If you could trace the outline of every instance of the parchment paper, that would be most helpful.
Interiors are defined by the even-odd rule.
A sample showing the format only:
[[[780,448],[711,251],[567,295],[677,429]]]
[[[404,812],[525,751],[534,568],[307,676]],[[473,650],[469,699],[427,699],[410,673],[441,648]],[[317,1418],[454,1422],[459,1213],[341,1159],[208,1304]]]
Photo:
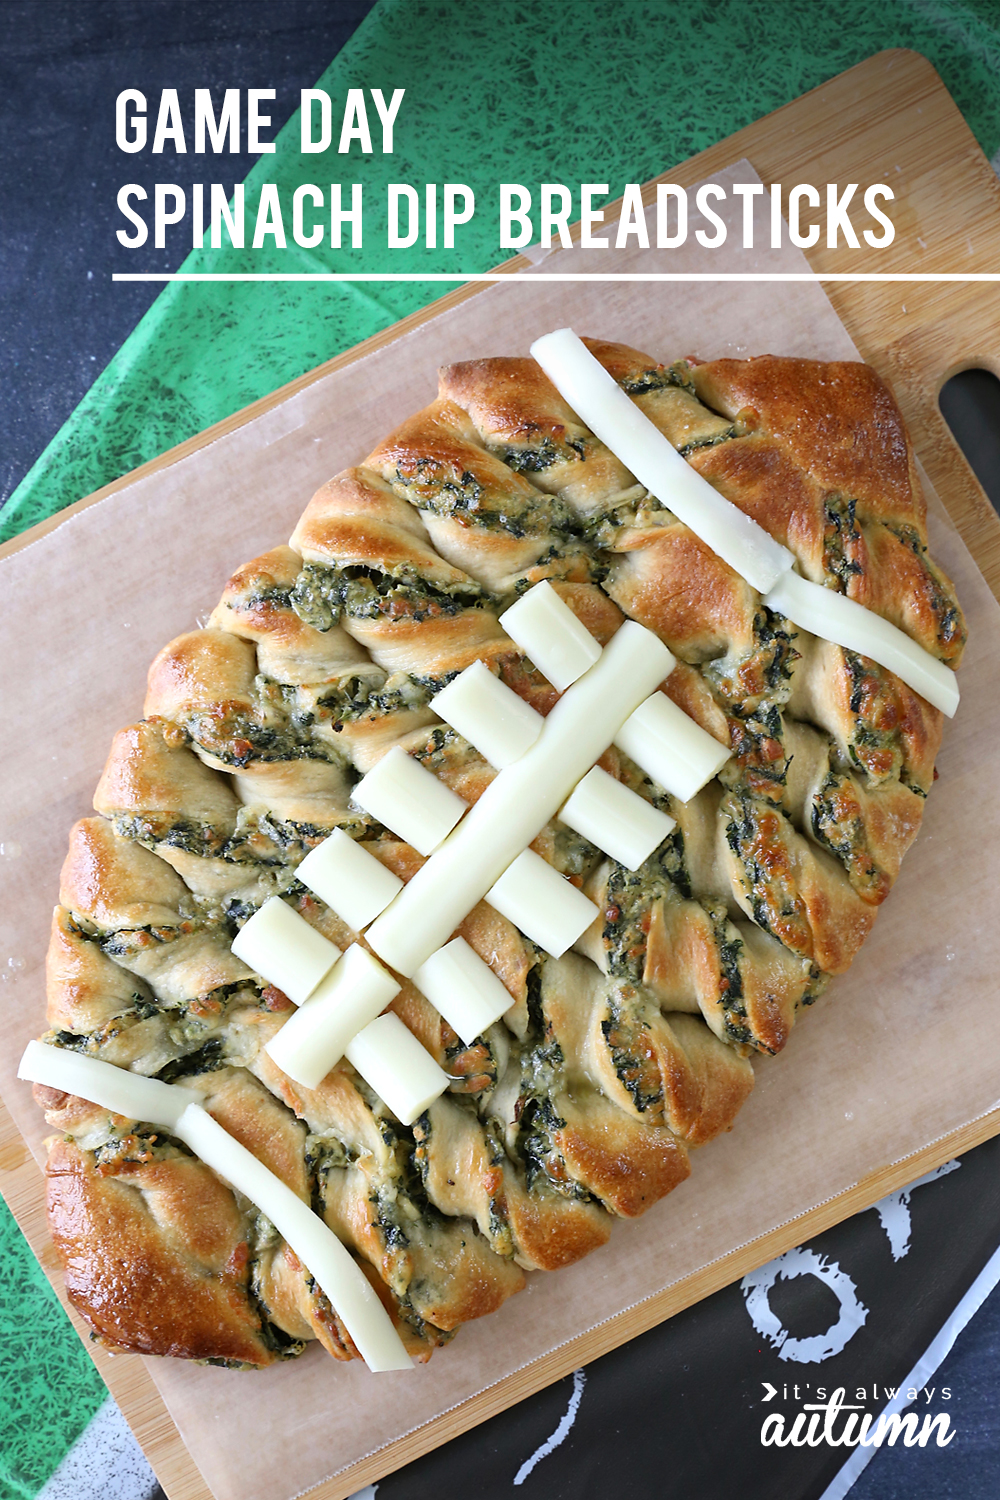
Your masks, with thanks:
[[[995,666],[1000,648],[1000,609],[940,505],[935,503],[933,553],[955,580],[971,629],[958,718],[949,726],[922,832],[861,956],[802,1020],[782,1056],[759,1063],[757,1087],[730,1134],[695,1155],[692,1178],[635,1224],[618,1225],[609,1245],[567,1271],[529,1278],[529,1288],[411,1373],[371,1376],[362,1365],[338,1366],[315,1347],[299,1361],[252,1375],[150,1359],[147,1364],[196,1462],[220,1500],[287,1500],[581,1333],[851,1186],[875,1167],[898,1160],[994,1107],[1000,1096],[996,1050],[1000,935],[994,904],[1000,863],[1000,802],[995,793],[1000,720]],[[69,825],[86,812],[114,730],[140,716],[146,667],[160,646],[208,614],[234,568],[288,536],[312,491],[436,395],[435,367],[444,362],[499,353],[525,353],[536,335],[560,325],[632,344],[664,359],[766,353],[854,359],[857,351],[816,285],[528,284],[514,280],[495,286],[345,371],[332,374],[231,436],[87,509],[0,566],[4,619],[5,794],[0,829],[0,923],[5,1044],[0,1094],[39,1159],[45,1123],[14,1071],[20,1050],[43,1026],[43,960]],[[736,212],[731,212],[730,244],[716,252],[566,251],[543,258],[541,269],[809,269],[798,251],[743,252]],[[716,179],[757,180],[745,162]],[[767,238],[760,198],[758,235]]]

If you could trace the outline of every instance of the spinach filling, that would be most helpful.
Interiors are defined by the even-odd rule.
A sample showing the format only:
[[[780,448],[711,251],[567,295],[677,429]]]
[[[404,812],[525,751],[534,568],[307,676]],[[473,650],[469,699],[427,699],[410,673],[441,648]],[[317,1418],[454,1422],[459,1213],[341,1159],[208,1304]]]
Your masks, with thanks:
[[[599,511],[581,521],[581,529],[584,539],[596,548],[614,549],[615,533],[622,528],[643,529],[669,525],[675,518],[667,506],[639,485],[610,502],[607,510]],[[609,564],[603,563],[601,572],[596,575],[598,582],[606,575]]]
[[[724,784],[731,785],[740,777],[744,778],[748,787],[755,793],[777,803],[781,801],[790,761],[784,750],[782,717],[776,703],[764,701],[752,709],[737,704],[731,711],[728,717],[733,759],[719,774]]]
[[[800,654],[794,647],[797,631],[784,617],[763,605],[755,617],[753,627],[753,644],[749,652],[737,660],[726,654],[703,664],[700,671],[721,704],[730,711],[733,704],[745,704],[763,696],[770,696],[782,701],[786,698],[794,664]]]
[[[686,457],[695,452],[707,448],[713,447],[728,441],[737,435],[737,429],[733,424],[709,435],[697,437],[682,445],[677,450],[682,457]]]
[[[843,657],[851,679],[849,706],[854,719],[848,751],[851,761],[872,779],[878,781],[892,774],[905,759],[897,726],[899,719],[896,703],[897,694],[891,676],[875,663],[845,648]],[[885,721],[889,727],[880,728],[880,720]]]
[[[167,944],[194,933],[202,924],[185,921],[176,926],[164,927],[153,927],[149,925],[132,928],[123,928],[100,936],[97,940],[103,953],[108,957],[127,966],[127,961],[138,957],[156,944]]]
[[[89,1055],[98,1055],[103,1047],[127,1031],[135,1024],[161,1014],[161,1008],[156,1002],[136,995],[133,1004],[89,1033],[74,1033],[60,1028],[46,1033],[46,1040],[62,1048]]]
[[[480,585],[469,577],[448,584],[439,584],[421,577],[410,565],[403,565],[392,575],[364,565],[329,566],[312,563],[305,566],[292,596],[292,606],[303,621],[319,629],[329,629],[343,614],[356,619],[374,619],[385,616],[421,621],[428,618],[457,614],[488,602]]]
[[[161,1081],[168,1083],[214,1071],[226,1065],[223,1053],[223,1042],[221,1038],[215,1037],[203,1043],[201,1047],[168,1063],[156,1076]]]
[[[565,1059],[562,1047],[555,1039],[544,1015],[543,975],[541,966],[535,966],[529,973],[527,981],[527,1005],[529,1017],[529,1039],[521,1053],[521,1076],[518,1112],[517,1152],[524,1167],[527,1187],[547,1187],[568,1198],[591,1201],[593,1195],[573,1178],[554,1139],[554,1133],[565,1127],[566,1122],[559,1114],[552,1099],[563,1082]]]
[[[329,576],[334,570],[319,564],[307,562],[303,566],[288,597],[289,604],[294,612],[306,625],[321,632],[326,632],[339,622],[341,611],[341,602],[336,589],[330,587]]]
[[[119,837],[142,844],[146,848],[154,849],[159,844],[203,857],[211,857],[221,853],[228,840],[225,832],[206,823],[198,823],[171,813],[141,813],[127,814],[122,813],[112,816],[112,826]]]
[[[160,1161],[181,1156],[191,1157],[192,1153],[184,1143],[156,1126],[137,1122],[135,1129],[123,1135],[113,1132],[105,1141],[93,1148],[92,1154],[97,1167],[109,1170],[128,1165],[143,1165],[151,1161]]]
[[[557,463],[580,461],[586,458],[586,442],[582,439],[567,439],[565,443],[557,444],[550,435],[546,434],[533,446],[506,446],[498,449],[498,455],[506,465],[516,472],[533,473],[542,472]]]
[[[291,586],[272,585],[274,586],[252,588],[249,592],[241,596],[233,607],[250,612],[269,606],[284,609],[289,608],[291,603]]]
[[[723,1011],[723,1023],[727,1039],[737,1045],[750,1045],[760,1050],[760,1044],[748,1022],[743,982],[740,965],[744,944],[729,921],[725,903],[710,903],[704,907],[711,920],[719,968],[719,1004]]]
[[[554,1140],[554,1133],[565,1126],[566,1122],[558,1114],[550,1098],[543,1096],[530,1099],[522,1113],[518,1142],[525,1169],[526,1184],[529,1191],[538,1186],[548,1187],[564,1197],[584,1201],[593,1201],[593,1195],[571,1175],[565,1161]]]
[[[885,525],[887,529],[912,551],[925,575],[928,598],[937,623],[938,640],[946,657],[953,655],[955,647],[964,644],[965,636],[957,601],[928,556],[927,549],[913,527]]]
[[[638,403],[664,432],[683,458],[700,449],[715,446],[737,436],[737,426],[721,416],[703,403],[698,395],[686,361],[679,361],[669,367],[654,367],[623,378],[618,382],[628,395],[634,398],[653,397],[651,401]]]
[[[379,668],[375,673],[353,674],[338,681],[336,685],[325,689],[315,700],[322,717],[331,717],[335,731],[343,724],[353,722],[365,717],[378,716],[424,707],[430,700],[434,679],[418,678],[406,673],[388,674]]]
[[[830,770],[813,800],[812,827],[815,836],[843,865],[854,888],[866,899],[878,904],[888,893],[891,883],[888,874],[880,868],[869,848],[863,810],[856,791],[850,779]]]
[[[637,991],[630,986],[615,988],[608,997],[606,1014],[602,1020],[601,1027],[616,1075],[640,1114],[661,1108],[663,1101],[663,1082],[652,1049],[649,1029],[642,1015],[643,1004]]]
[[[610,975],[637,985],[642,983],[645,967],[650,922],[654,905],[673,891],[685,899],[691,899],[691,886],[684,860],[682,831],[678,826],[638,870],[630,871],[613,861],[608,875],[603,914],[602,942]]]
[[[623,390],[630,396],[634,397],[669,387],[678,387],[687,391],[692,395],[696,394],[686,361],[679,361],[668,367],[657,365],[621,378],[618,382]]]
[[[187,726],[193,740],[213,758],[234,769],[242,769],[254,762],[270,763],[300,759],[335,762],[334,752],[311,738],[308,721],[297,725],[291,716],[282,724],[265,724],[241,707],[232,707],[226,714],[204,713],[194,715]]]
[[[250,1286],[251,1296],[256,1308],[260,1321],[259,1334],[261,1342],[267,1350],[283,1360],[288,1360],[297,1358],[304,1353],[307,1346],[305,1341],[288,1334],[270,1319],[270,1310]],[[221,1361],[211,1360],[207,1363],[224,1363]]]
[[[837,496],[827,499],[824,508],[824,545],[823,566],[827,574],[838,580],[841,592],[847,592],[851,578],[864,572],[862,565],[848,555],[861,545],[862,539],[856,520],[857,500]]]
[[[517,539],[546,536],[551,533],[567,539],[577,534],[578,526],[571,508],[563,500],[532,488],[528,493],[490,491],[469,471],[446,470],[436,460],[417,460],[409,474],[398,471],[392,486],[422,512],[455,520],[478,529],[500,530]],[[555,454],[548,456],[543,442],[536,471],[555,461]],[[529,470],[532,462],[528,459],[519,466]]]
[[[812,934],[804,903],[798,892],[793,866],[785,841],[787,817],[768,802],[754,797],[746,789],[738,789],[723,800],[719,810],[726,816],[725,838],[739,865],[739,879],[755,922],[795,954],[812,958]]]

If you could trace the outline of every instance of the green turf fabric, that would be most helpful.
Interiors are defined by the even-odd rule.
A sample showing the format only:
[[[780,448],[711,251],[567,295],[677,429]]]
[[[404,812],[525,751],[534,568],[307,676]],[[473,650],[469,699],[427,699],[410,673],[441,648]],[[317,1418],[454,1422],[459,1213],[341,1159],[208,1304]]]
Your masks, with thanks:
[[[53,1292],[5,1204],[0,1199],[0,1331],[0,1500],[28,1500],[37,1493],[107,1396],[106,1388],[77,1336],[66,1321]]]
[[[330,183],[364,182],[367,239],[362,251],[298,248],[191,252],[186,270],[483,270],[509,255],[499,247],[494,191],[498,182],[607,182],[613,199],[627,181],[644,181],[886,46],[919,49],[935,64],[988,156],[1000,145],[1000,13],[994,0],[848,0],[836,6],[814,0],[581,0],[564,10],[507,0],[381,0],[319,82],[333,95],[335,124],[350,86],[406,87],[392,156],[300,155],[297,114],[247,179],[248,220],[252,223],[261,182],[278,182],[290,237],[290,195],[299,182]],[[440,284],[391,285],[169,284],[12,497],[0,520],[0,537],[20,531],[442,294]],[[476,191],[478,212],[453,251],[388,250],[382,225],[387,182],[464,181]]]

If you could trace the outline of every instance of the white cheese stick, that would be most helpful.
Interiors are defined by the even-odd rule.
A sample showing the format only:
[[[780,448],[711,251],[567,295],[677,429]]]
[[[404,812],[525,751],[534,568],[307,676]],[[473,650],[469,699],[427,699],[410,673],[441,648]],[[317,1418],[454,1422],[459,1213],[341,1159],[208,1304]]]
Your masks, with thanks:
[[[688,802],[717,773],[730,757],[731,751],[700,726],[663,693],[656,692],[638,707],[615,736],[614,743],[657,783],[682,802]]]
[[[542,581],[532,587],[500,617],[499,623],[512,640],[524,650],[532,662],[558,691],[563,692],[599,659],[601,646],[547,581]]]
[[[374,1371],[410,1368],[412,1363],[382,1304],[352,1257],[326,1224],[287,1185],[239,1143],[202,1108],[192,1090],[136,1075],[109,1063],[33,1040],[27,1047],[19,1065],[18,1077],[79,1096],[129,1119],[157,1125],[184,1141],[196,1155],[265,1213],[318,1282],[343,1321],[363,1358]]]
[[[868,657],[893,672],[930,703],[949,717],[953,717],[959,702],[959,689],[956,674],[894,625],[847,596],[805,579],[796,573],[788,573],[765,596],[764,604],[804,630],[846,649]]]
[[[356,932],[360,932],[386,908],[404,884],[398,877],[342,829],[337,829],[314,848],[297,867],[296,877],[316,894]]]
[[[541,715],[498,678],[480,661],[475,661],[433,698],[433,710],[476,748],[492,766],[500,770],[519,758],[537,739],[544,721]]]
[[[434,953],[422,964],[413,977],[414,984],[437,1009],[466,1045],[470,1045],[512,1005],[512,997],[492,969],[462,937],[456,937]]]
[[[531,849],[525,849],[510,865],[493,887],[486,893],[485,900],[541,948],[557,959],[563,955],[599,915],[599,909],[584,894]]]
[[[404,1125],[411,1125],[448,1086],[448,1077],[417,1039],[395,1013],[389,1012],[373,1021],[354,1037],[346,1051],[347,1058]]]
[[[27,1046],[18,1067],[18,1077],[85,1099],[127,1119],[156,1125],[175,1134],[177,1123],[186,1107],[199,1098],[193,1091],[133,1073],[124,1068],[59,1047],[32,1040]]]
[[[352,944],[306,1002],[288,1018],[265,1048],[272,1060],[291,1078],[308,1088],[315,1089],[344,1054],[351,1039],[372,1020],[382,1012],[400,990],[400,984],[360,945]]]
[[[676,826],[675,821],[596,765],[579,783],[559,813],[559,819],[628,869],[634,871],[647,860]]]
[[[380,1299],[353,1257],[322,1219],[281,1180],[198,1105],[193,1103],[181,1115],[175,1132],[196,1155],[262,1211],[308,1270],[335,1309],[369,1368],[376,1372],[409,1369],[413,1364]]]
[[[352,800],[421,854],[429,856],[454,827],[466,810],[467,804],[442,781],[397,745],[393,747],[353,789]]]
[[[232,951],[252,970],[284,993],[297,1005],[301,1005],[339,959],[341,951],[279,897],[271,897],[243,926],[232,944]]]
[[[539,740],[517,761],[500,772],[445,843],[415,875],[365,934],[370,945],[392,969],[411,977],[423,962],[449,939],[461,921],[556,813],[574,786],[604,752],[628,716],[672,670],[675,658],[653,633],[634,621],[626,621],[612,638],[596,664],[565,692],[546,719]]]
[[[575,412],[637,478],[650,491],[748,583],[763,594],[794,564],[793,555],[693,469],[623,390],[571,329],[565,328],[543,336],[531,345],[530,353]]]

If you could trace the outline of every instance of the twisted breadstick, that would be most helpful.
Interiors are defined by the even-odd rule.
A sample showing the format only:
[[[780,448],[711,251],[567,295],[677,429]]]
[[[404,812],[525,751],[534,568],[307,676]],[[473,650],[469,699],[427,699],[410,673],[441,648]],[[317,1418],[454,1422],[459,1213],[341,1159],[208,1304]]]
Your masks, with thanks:
[[[523,1284],[523,1270],[564,1266],[606,1240],[614,1217],[635,1217],[688,1175],[690,1150],[730,1127],[754,1080],[748,1054],[780,1050],[800,1009],[853,960],[917,830],[941,733],[941,716],[885,669],[793,628],[690,532],[578,420],[531,359],[486,359],[443,369],[438,399],[315,494],[290,539],[234,573],[206,628],[171,641],[151,665],[144,719],[116,735],[90,817],[73,829],[48,956],[49,1040],[201,1090],[207,1107],[324,1217],[369,1271],[411,1352],[424,1359],[463,1321],[491,1311]],[[275,893],[342,948],[359,937],[296,879],[302,855],[335,828],[344,828],[406,881],[423,860],[351,803],[352,785],[397,743],[473,803],[494,776],[491,767],[433,712],[436,692],[478,659],[545,714],[558,696],[499,626],[503,608],[544,577],[603,644],[629,615],[657,632],[680,660],[663,689],[734,753],[720,776],[688,804],[677,803],[617,749],[602,758],[604,769],[677,819],[676,830],[639,871],[629,872],[556,821],[533,847],[595,899],[602,916],[562,960],[542,954],[493,909],[480,903],[459,930],[504,982],[512,1000],[503,1020],[467,1047],[409,980],[392,1006],[451,1076],[451,1088],[407,1131],[344,1060],[312,1091],[285,1077],[264,1051],[292,1004],[231,954],[233,933]],[[596,356],[694,467],[793,551],[805,576],[848,593],[957,666],[964,629],[949,583],[927,556],[926,521],[909,442],[890,394],[866,367],[774,359],[664,365],[624,346],[589,341]],[[357,1355],[346,1330],[287,1246],[255,1210],[164,1134],[46,1089],[37,1092],[61,1138],[50,1148],[49,1211],[74,1298],[106,1341],[127,1347],[258,1366],[294,1354],[315,1337],[338,1359]]]

